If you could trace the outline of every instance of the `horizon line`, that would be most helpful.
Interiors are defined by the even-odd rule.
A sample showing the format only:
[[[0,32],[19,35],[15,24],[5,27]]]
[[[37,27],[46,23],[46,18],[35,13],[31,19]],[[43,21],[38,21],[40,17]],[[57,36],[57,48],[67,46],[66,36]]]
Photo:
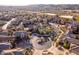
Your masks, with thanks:
[[[27,5],[0,5],[1,6],[25,6],[36,5],[79,5],[79,4],[29,4]]]

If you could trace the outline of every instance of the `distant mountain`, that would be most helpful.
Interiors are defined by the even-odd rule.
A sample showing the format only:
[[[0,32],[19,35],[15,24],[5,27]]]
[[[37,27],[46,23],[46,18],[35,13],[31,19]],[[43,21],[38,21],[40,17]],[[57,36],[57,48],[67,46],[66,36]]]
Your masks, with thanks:
[[[22,10],[23,9],[33,11],[46,11],[59,10],[79,10],[79,5],[77,4],[61,4],[57,5],[49,4],[48,5],[42,4],[36,4],[38,5],[34,5],[22,6],[0,6],[0,9],[5,9],[3,10],[8,9],[17,9]]]
[[[48,4],[50,5],[46,5],[40,4],[42,5],[30,5],[26,7],[27,9],[36,10],[51,10],[49,11],[54,10],[79,10],[79,5],[73,4],[75,5],[68,4],[64,4],[56,5]]]

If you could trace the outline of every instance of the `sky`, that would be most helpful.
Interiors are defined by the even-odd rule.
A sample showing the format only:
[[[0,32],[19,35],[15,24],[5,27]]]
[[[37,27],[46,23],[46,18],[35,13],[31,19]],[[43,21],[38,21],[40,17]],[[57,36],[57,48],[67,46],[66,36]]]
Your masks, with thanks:
[[[0,0],[0,5],[4,5],[15,6],[21,6],[34,4],[79,4],[79,0]]]

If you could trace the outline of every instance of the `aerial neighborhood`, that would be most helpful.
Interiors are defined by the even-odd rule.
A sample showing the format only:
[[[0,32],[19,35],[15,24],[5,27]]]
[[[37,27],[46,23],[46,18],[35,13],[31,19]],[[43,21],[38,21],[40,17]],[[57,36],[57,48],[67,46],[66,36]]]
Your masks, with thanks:
[[[69,6],[67,5],[64,5],[65,7],[58,6],[61,8],[56,8],[58,7],[57,5],[52,8],[53,7],[50,7],[54,5],[50,5],[49,4],[49,9],[47,9],[40,7],[40,5],[38,5],[37,5],[36,9],[31,8],[36,5],[29,5],[31,6],[21,7],[19,6],[15,7],[7,6],[9,7],[5,6],[0,6],[0,55],[78,55],[79,53],[79,15],[79,11],[76,11],[74,7],[64,8]],[[45,7],[48,5],[41,5],[41,6],[48,8],[48,7]],[[77,8],[79,6],[75,5],[73,6],[78,6],[75,8],[78,9],[79,9],[79,8]],[[72,6],[72,5],[68,5],[70,6]]]

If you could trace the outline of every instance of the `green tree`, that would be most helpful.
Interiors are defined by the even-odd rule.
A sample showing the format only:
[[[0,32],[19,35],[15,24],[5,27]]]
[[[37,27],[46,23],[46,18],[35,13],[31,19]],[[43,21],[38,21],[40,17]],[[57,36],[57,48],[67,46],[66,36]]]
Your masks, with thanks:
[[[69,49],[70,47],[70,42],[69,44],[68,40],[64,40],[64,48]]]

